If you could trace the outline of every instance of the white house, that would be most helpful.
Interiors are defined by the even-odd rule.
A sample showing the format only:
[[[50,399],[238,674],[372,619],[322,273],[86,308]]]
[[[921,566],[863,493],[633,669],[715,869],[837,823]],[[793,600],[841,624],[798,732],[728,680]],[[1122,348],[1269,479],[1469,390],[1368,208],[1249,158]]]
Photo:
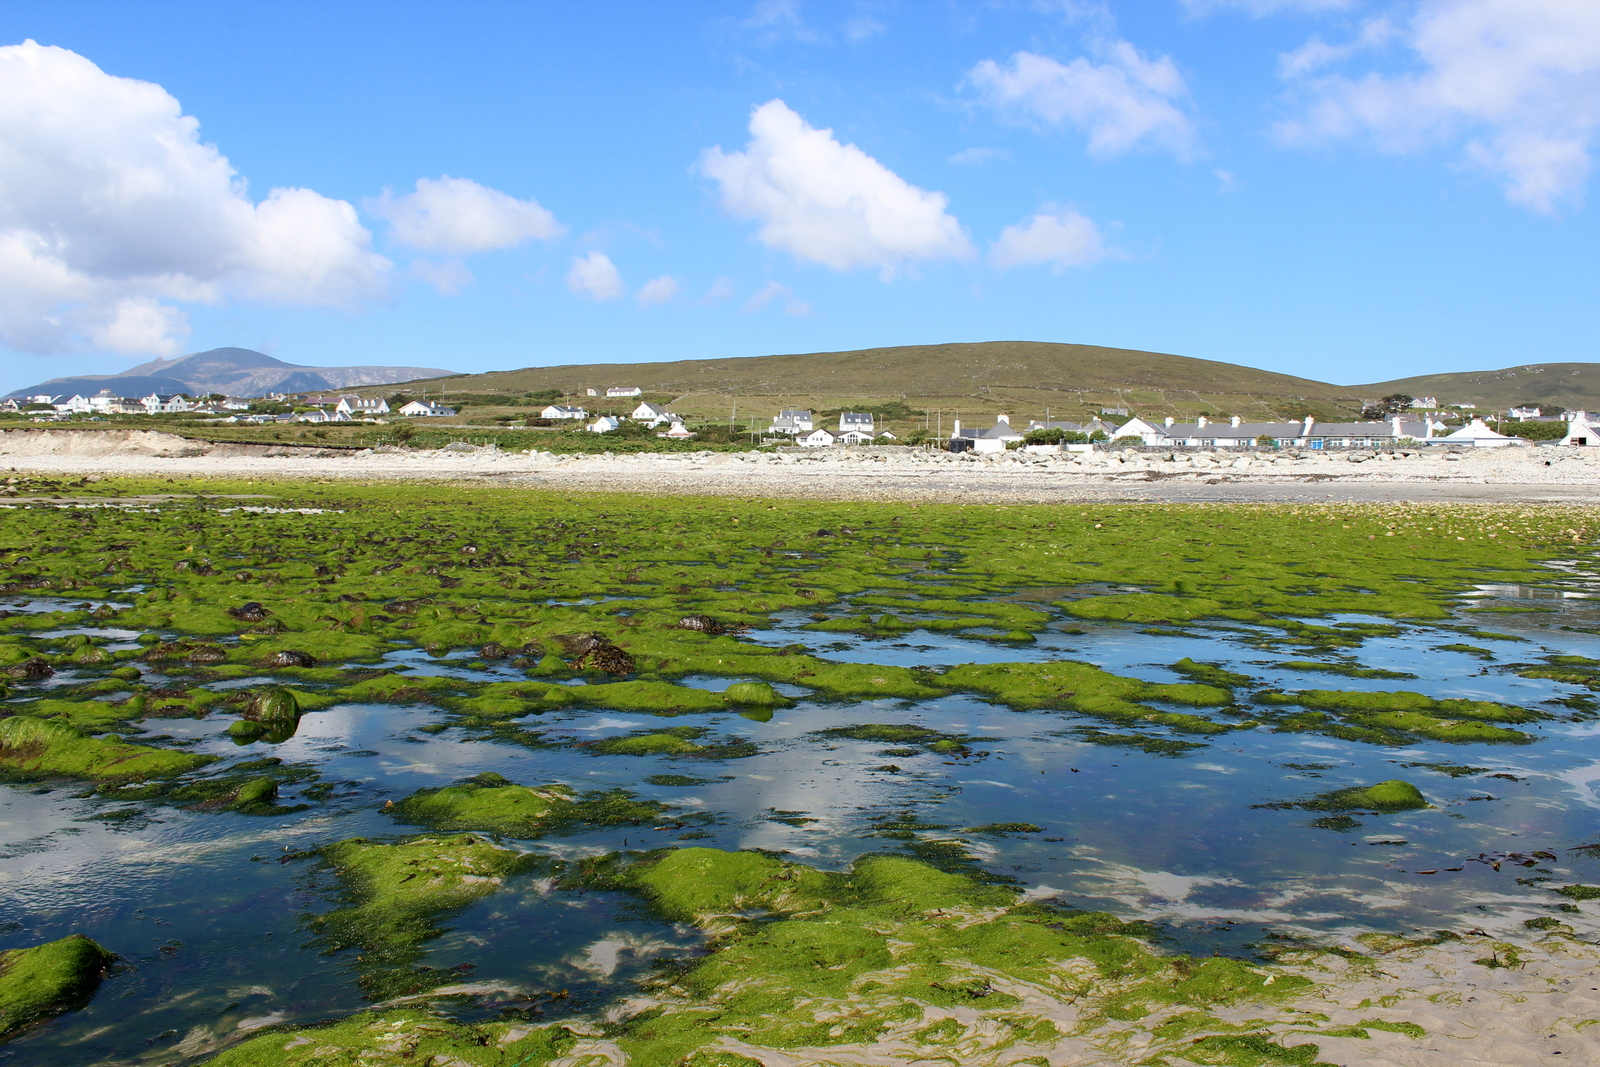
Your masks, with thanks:
[[[1600,445],[1600,418],[1593,419],[1584,411],[1567,413],[1568,431],[1560,443],[1564,445],[1585,446],[1593,446]]]
[[[791,409],[783,409],[772,421],[769,433],[795,435],[812,432],[814,428],[812,414],[809,410]]]
[[[1508,412],[1509,417],[1522,421],[1530,419],[1539,419],[1542,415],[1542,409],[1538,406],[1520,406],[1511,408]]]
[[[600,416],[586,428],[591,432],[600,433],[607,433],[618,429],[626,419],[621,416]]]
[[[156,414],[175,413],[193,410],[196,406],[181,394],[169,394],[165,395],[153,393],[148,396],[142,398],[140,402],[147,414]]]
[[[318,424],[332,422],[347,422],[352,420],[348,413],[337,411],[332,412],[322,409],[309,412],[303,412],[294,416],[294,422]]]
[[[962,429],[959,419],[955,421],[950,439],[967,439],[973,441],[972,450],[982,452],[996,452],[1005,451],[1010,442],[1023,440],[1024,435],[1011,426],[1008,415],[1002,414],[996,416],[997,421],[993,427],[987,429],[977,428]]]
[[[408,417],[440,417],[455,416],[456,410],[430,401],[411,401],[399,409],[399,414]]]
[[[1412,409],[1425,409],[1429,410],[1436,409],[1440,406],[1437,398],[1430,396],[1413,398],[1408,407]]]
[[[1473,447],[1500,447],[1525,444],[1524,439],[1502,435],[1488,427],[1481,418],[1474,417],[1468,425],[1441,438],[1435,438],[1434,443],[1463,444]]]
[[[682,423],[682,417],[670,411],[666,407],[642,401],[629,415],[632,420],[645,423],[649,428],[654,428],[664,422]]]
[[[75,394],[69,398],[62,399],[58,398],[53,404],[57,411],[63,413],[86,413],[92,410],[89,399],[79,394]]]
[[[845,445],[867,445],[873,443],[874,435],[870,432],[858,430],[848,430],[839,435],[839,442]]]
[[[881,441],[883,440],[892,441],[897,440],[897,437],[891,432],[887,430],[883,430],[877,435],[877,439]]]
[[[836,440],[835,436],[826,430],[819,428],[810,433],[798,437],[798,443],[804,447],[828,447],[834,445]]]
[[[635,386],[633,387],[611,387],[607,389],[605,395],[608,397],[632,397],[641,395],[643,389]]]
[[[540,417],[553,420],[583,420],[587,418],[587,411],[580,407],[571,407],[560,405],[550,405],[541,410]]]
[[[875,423],[874,416],[870,413],[844,412],[840,413],[839,429],[841,434],[852,431],[866,432],[870,437],[875,432]]]
[[[1140,437],[1146,446],[1160,446],[1165,440],[1165,429],[1157,427],[1139,417],[1134,417],[1115,429],[1111,435],[1113,439],[1124,437]]]
[[[351,415],[370,416],[388,414],[390,409],[386,399],[382,398],[367,398],[356,396],[345,396],[340,398],[335,410],[340,413]]]
[[[683,439],[695,437],[696,433],[687,429],[682,421],[673,421],[665,433],[658,435],[669,439]]]

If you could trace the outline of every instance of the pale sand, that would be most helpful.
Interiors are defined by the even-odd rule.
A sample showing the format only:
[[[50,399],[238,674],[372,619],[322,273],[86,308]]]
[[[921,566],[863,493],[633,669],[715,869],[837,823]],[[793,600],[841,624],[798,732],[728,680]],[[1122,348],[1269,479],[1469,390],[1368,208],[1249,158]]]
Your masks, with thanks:
[[[1395,454],[1354,453],[1238,454],[1112,451],[1073,455],[992,454],[981,457],[899,449],[854,450],[828,449],[783,454],[715,453],[568,456],[476,450],[324,452],[280,446],[219,445],[205,448],[173,435],[144,431],[0,431],[0,467],[15,473],[85,474],[264,480],[309,478],[487,483],[539,489],[824,499],[983,503],[1285,501],[1368,501],[1562,503],[1600,503],[1600,448],[1527,447],[1452,451],[1438,446]]]

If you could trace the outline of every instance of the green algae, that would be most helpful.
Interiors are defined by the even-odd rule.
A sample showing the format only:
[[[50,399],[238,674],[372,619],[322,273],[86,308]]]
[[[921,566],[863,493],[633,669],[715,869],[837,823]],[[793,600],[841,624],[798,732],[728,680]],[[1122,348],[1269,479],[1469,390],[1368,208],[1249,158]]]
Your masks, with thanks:
[[[515,1022],[469,1024],[448,1020],[420,1010],[406,1009],[358,1014],[326,1026],[265,1030],[207,1061],[213,1067],[380,1067],[391,1064],[449,1064],[458,1067],[541,1067],[569,1053],[578,1038],[562,1026],[531,1027]]]
[[[70,936],[28,948],[0,952],[0,1039],[47,1018],[83,1007],[93,996],[106,970],[115,957],[93,940],[82,935]]]
[[[1224,606],[1218,601],[1201,598],[1178,597],[1153,593],[1105,594],[1082,600],[1063,602],[1059,605],[1078,618],[1135,623],[1182,623],[1220,615]]]
[[[724,692],[724,699],[731,704],[741,704],[762,707],[774,707],[788,705],[794,703],[782,696],[769,684],[761,682],[737,682],[730,685]]]
[[[1215,664],[1197,662],[1187,657],[1171,665],[1171,669],[1196,683],[1225,690],[1249,686],[1253,681],[1249,676],[1223,668]]]
[[[1377,692],[1309,690],[1290,693],[1271,691],[1256,693],[1255,701],[1268,706],[1298,706],[1308,710],[1300,714],[1260,713],[1279,730],[1317,732],[1344,738],[1382,744],[1404,744],[1417,737],[1453,743],[1532,743],[1532,735],[1493,723],[1525,724],[1552,718],[1549,712],[1493,702],[1456,698],[1436,699],[1413,691]]]
[[[329,954],[359,947],[360,984],[370,997],[381,999],[418,992],[448,982],[451,972],[416,965],[426,943],[441,934],[440,919],[498,890],[509,878],[535,869],[545,862],[536,856],[507,849],[472,835],[446,836],[427,835],[392,844],[357,837],[322,847],[317,853],[338,877],[347,905],[307,920]]]
[[[640,825],[660,819],[667,809],[660,803],[639,800],[624,790],[577,792],[566,785],[552,784],[537,788],[522,787],[491,771],[440,789],[424,789],[385,807],[386,812],[399,819],[436,830],[489,832],[520,839],[535,839],[549,835],[577,832],[593,826]]]
[[[1277,804],[1259,805],[1270,808],[1297,808],[1305,810],[1342,812],[1357,811],[1384,813],[1427,809],[1432,807],[1417,787],[1403,780],[1395,779],[1364,787],[1352,787],[1322,794],[1309,800]]]
[[[731,737],[705,744],[699,743],[708,733],[707,729],[692,727],[675,727],[663,731],[637,732],[626,736],[585,744],[587,751],[605,755],[651,756],[655,755],[676,756],[691,756],[704,759],[730,759],[746,757],[755,753],[755,746],[741,738]]]
[[[1201,734],[1222,733],[1234,728],[1196,715],[1167,711],[1147,706],[1140,701],[1156,701],[1195,707],[1230,705],[1232,697],[1227,690],[1208,685],[1188,683],[1154,683],[1114,675],[1087,664],[1068,661],[1042,663],[969,664],[952,668],[939,677],[944,684],[985,694],[996,701],[1021,710],[1045,709],[1068,710],[1121,722],[1144,721],[1168,726],[1179,731]]]
[[[135,745],[88,736],[64,723],[18,715],[0,721],[0,767],[26,777],[58,776],[92,779],[141,779],[176,775],[211,762],[215,757],[187,753],[148,746]]]
[[[1370,679],[1413,679],[1418,677],[1413,673],[1375,668],[1363,668],[1356,664],[1324,661],[1286,661],[1274,665],[1278,669],[1304,672],[1327,673],[1350,677]]]
[[[655,981],[651,1009],[616,1026],[613,1038],[635,1065],[711,1062],[732,1046],[744,1054],[804,1048],[838,1048],[885,1058],[917,1058],[930,1048],[959,1048],[963,1063],[1034,1062],[1017,1056],[1032,1051],[1049,1061],[1065,1034],[1050,1021],[1020,1011],[1025,999],[1074,1002],[1081,1014],[1074,1038],[1116,1042],[1121,1020],[1138,1020],[1154,1037],[1151,1054],[1186,1054],[1200,1042],[1232,1028],[1197,1009],[1252,1004],[1272,1012],[1275,1001],[1308,990],[1309,980],[1231,959],[1158,955],[1143,940],[1149,929],[1104,915],[1019,904],[1017,892],[895,856],[863,856],[846,872],[828,872],[759,853],[687,848],[663,852],[602,857],[580,864],[582,884],[639,893],[664,917],[696,924],[715,937],[711,954]],[[1181,1015],[1187,1023],[1162,1030],[1163,1024]]]
[[[912,724],[880,724],[866,723],[843,727],[831,728],[816,732],[816,736],[900,744],[917,744],[928,751],[943,755],[968,755],[972,744],[995,742],[997,738],[950,734]],[[918,749],[896,749],[886,754],[902,756],[917,754]]]

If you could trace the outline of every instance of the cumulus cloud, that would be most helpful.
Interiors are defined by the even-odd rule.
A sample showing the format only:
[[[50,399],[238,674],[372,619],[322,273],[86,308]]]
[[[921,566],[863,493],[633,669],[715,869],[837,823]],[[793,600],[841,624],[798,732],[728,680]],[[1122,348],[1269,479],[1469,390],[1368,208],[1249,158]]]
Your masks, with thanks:
[[[171,302],[215,302],[232,297],[315,306],[352,306],[385,293],[391,263],[375,253],[351,205],[302,188],[276,188],[257,204],[222,153],[199,140],[199,126],[160,85],[109,75],[79,54],[30,42],[0,48],[0,345],[42,355],[90,346],[124,354],[176,355],[187,333],[186,318]]]
[[[1057,271],[1088,265],[1106,258],[1110,255],[1099,230],[1093,221],[1070,207],[1059,205],[1046,205],[1021,223],[1006,228],[990,249],[990,261],[999,268],[1048,265]]]
[[[677,279],[670,276],[661,276],[646,282],[637,292],[636,299],[641,306],[649,306],[670,301],[680,292],[681,287]]]
[[[840,143],[829,129],[814,129],[780,99],[755,108],[749,126],[751,138],[744,151],[724,152],[719,146],[703,153],[700,170],[720,185],[723,205],[733,215],[758,221],[761,242],[805,260],[843,271],[875,266],[886,279],[915,262],[959,258],[971,255],[971,245],[959,221],[947,212],[945,195],[916,188],[856,146]]]
[[[598,251],[592,251],[585,256],[573,258],[566,281],[569,289],[575,293],[586,294],[599,302],[615,299],[623,295],[625,287],[617,268],[607,255]]]
[[[1425,0],[1410,21],[1372,41],[1370,24],[1354,45],[1328,46],[1316,40],[1284,59],[1282,70],[1304,102],[1301,116],[1280,126],[1282,138],[1293,143],[1316,143],[1342,138],[1365,138],[1386,151],[1407,152],[1438,145],[1456,146],[1465,162],[1498,178],[1509,201],[1543,213],[1579,201],[1591,169],[1596,134],[1600,127],[1600,9],[1588,0]],[[1410,69],[1398,72],[1327,72],[1328,68],[1393,39]]]
[[[468,179],[443,176],[438,179],[419,178],[414,192],[396,198],[387,191],[369,206],[374,213],[390,221],[395,240],[415,248],[452,255],[461,255],[513,247],[530,239],[549,240],[566,232],[550,212],[533,199],[521,200]]]
[[[1096,48],[1104,62],[1096,62],[1081,56],[1066,64],[1047,56],[1024,51],[1015,53],[1007,64],[985,59],[968,72],[967,79],[988,105],[1005,114],[1054,126],[1072,126],[1087,133],[1089,155],[1098,158],[1112,158],[1143,144],[1162,148],[1183,159],[1191,153],[1195,136],[1191,121],[1177,103],[1187,97],[1187,87],[1170,56],[1147,61],[1130,42],[1116,40],[1098,42]]]

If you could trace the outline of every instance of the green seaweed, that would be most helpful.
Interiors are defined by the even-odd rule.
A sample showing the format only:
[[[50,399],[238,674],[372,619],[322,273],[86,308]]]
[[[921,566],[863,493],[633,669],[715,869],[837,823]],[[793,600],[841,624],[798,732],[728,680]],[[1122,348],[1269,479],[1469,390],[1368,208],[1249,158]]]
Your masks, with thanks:
[[[1270,808],[1298,808],[1303,810],[1344,812],[1357,811],[1384,813],[1426,809],[1432,807],[1416,786],[1403,780],[1394,779],[1363,787],[1352,787],[1322,794],[1309,800],[1261,805]]]
[[[91,779],[143,779],[176,775],[213,761],[215,757],[90,737],[63,723],[19,715],[0,720],[0,767],[26,777],[60,776]]]
[[[623,790],[577,792],[565,785],[553,784],[534,789],[516,784],[491,771],[440,789],[425,789],[385,806],[385,811],[399,819],[438,830],[488,832],[525,840],[578,831],[592,826],[637,825],[659,820],[667,809],[660,803],[639,800]]]
[[[1375,668],[1363,668],[1358,665],[1340,662],[1320,661],[1288,661],[1275,664],[1276,668],[1286,670],[1335,674],[1347,677],[1374,679],[1412,679],[1418,677],[1413,673]]]
[[[1201,734],[1222,733],[1234,728],[1196,715],[1166,711],[1144,705],[1139,701],[1158,701],[1194,707],[1222,706],[1231,703],[1231,693],[1215,686],[1188,683],[1162,684],[1117,676],[1087,664],[1068,661],[1038,663],[969,664],[950,669],[939,680],[954,687],[979,692],[1017,709],[1051,709],[1068,710],[1120,722],[1144,721],[1165,725],[1180,731]]]
[[[460,1023],[415,1008],[358,1014],[325,1026],[277,1028],[262,1031],[207,1061],[213,1067],[383,1067],[390,1064],[449,1064],[464,1067],[542,1067],[567,1054],[578,1038],[562,1026],[529,1027],[516,1022]]]
[[[0,952],[0,1039],[44,1019],[83,1007],[93,996],[106,970],[115,957],[96,942],[84,935],[70,935],[62,939],[26,948]]]
[[[360,984],[371,998],[385,999],[433,988],[449,980],[452,972],[416,965],[427,942],[443,932],[437,923],[445,916],[498,890],[508,878],[533,870],[545,862],[536,856],[507,849],[472,835],[446,836],[427,835],[392,844],[357,837],[322,847],[317,853],[339,878],[346,906],[307,919],[329,954],[359,947]]]

